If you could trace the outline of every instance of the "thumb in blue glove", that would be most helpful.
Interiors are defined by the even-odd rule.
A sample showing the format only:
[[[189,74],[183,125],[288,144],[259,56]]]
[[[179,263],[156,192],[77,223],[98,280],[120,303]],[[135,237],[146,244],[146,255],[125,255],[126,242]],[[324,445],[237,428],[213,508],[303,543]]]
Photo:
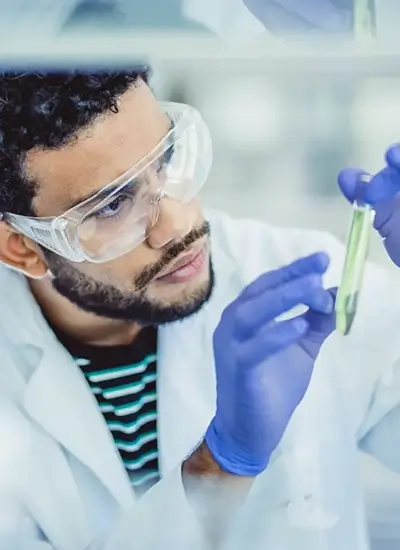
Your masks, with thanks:
[[[400,145],[394,145],[387,150],[386,155],[386,167],[371,178],[371,182],[365,186],[364,195],[364,200],[372,206],[376,213],[374,222],[374,226],[384,240],[384,244],[389,256],[394,263],[400,267],[400,150]],[[338,177],[339,186],[344,196],[351,202],[357,199],[360,187],[360,178],[367,173],[361,169],[351,168],[347,168],[340,173]]]
[[[334,329],[334,291],[326,291],[322,285],[322,276],[330,262],[325,254],[319,253],[299,260],[283,268],[267,273],[248,286],[238,298],[227,307],[214,334],[214,348],[217,388],[217,402],[216,413],[206,433],[205,441],[216,462],[227,472],[242,476],[256,476],[266,468],[272,453],[278,444],[293,413],[303,398],[308,387],[316,358],[324,341]],[[285,320],[277,320],[280,316],[301,303],[309,308],[304,314]]]

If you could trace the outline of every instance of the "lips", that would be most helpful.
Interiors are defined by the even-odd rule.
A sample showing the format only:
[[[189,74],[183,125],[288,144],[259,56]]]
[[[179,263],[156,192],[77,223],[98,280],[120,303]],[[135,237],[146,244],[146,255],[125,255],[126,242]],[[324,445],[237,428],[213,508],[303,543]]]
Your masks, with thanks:
[[[156,279],[161,279],[169,276],[180,269],[191,264],[202,252],[204,248],[204,246],[194,251],[190,252],[183,255],[171,266],[170,265],[168,271],[163,272],[156,277]]]

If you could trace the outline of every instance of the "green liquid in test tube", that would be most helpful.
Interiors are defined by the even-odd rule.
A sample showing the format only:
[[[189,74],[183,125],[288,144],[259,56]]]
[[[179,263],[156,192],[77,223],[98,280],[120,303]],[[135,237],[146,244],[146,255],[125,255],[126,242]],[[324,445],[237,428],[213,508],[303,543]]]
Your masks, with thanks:
[[[368,255],[370,241],[375,213],[371,206],[354,202],[350,231],[348,236],[345,261],[340,285],[338,291],[335,305],[336,321],[336,329],[343,335],[349,334],[356,315],[359,297],[362,286],[364,271]],[[367,184],[370,180],[370,176],[364,176],[363,182]]]

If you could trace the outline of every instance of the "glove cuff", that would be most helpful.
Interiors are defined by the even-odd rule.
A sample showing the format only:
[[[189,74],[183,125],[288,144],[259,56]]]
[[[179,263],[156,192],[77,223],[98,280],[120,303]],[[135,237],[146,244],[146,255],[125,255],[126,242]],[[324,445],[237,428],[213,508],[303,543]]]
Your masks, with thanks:
[[[262,473],[267,468],[270,456],[259,461],[257,461],[248,456],[244,456],[235,449],[233,444],[226,441],[226,438],[220,436],[216,427],[214,419],[209,426],[205,435],[204,440],[215,461],[220,467],[224,471],[231,474],[244,477],[255,477]]]

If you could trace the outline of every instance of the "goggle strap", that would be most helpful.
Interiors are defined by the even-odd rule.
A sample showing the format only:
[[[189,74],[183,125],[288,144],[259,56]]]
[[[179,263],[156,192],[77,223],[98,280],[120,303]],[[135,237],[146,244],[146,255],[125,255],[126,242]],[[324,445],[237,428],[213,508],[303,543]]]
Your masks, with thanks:
[[[41,221],[25,217],[11,214],[7,214],[6,219],[19,231],[39,244],[40,244],[54,252],[60,254],[69,259],[71,259],[71,249],[68,242],[66,242],[65,236],[62,230],[54,228],[53,224],[45,224]]]

